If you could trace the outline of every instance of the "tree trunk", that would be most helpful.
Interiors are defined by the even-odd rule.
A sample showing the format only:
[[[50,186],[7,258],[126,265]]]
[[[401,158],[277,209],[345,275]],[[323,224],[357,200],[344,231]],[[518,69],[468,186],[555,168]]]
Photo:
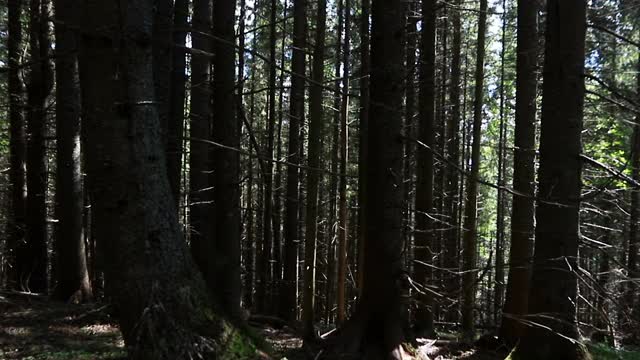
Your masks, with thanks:
[[[50,63],[50,49],[49,28],[47,19],[49,15],[49,1],[31,0],[29,15],[30,43],[30,60],[34,64],[31,68],[27,90],[28,99],[27,124],[27,192],[26,247],[23,260],[17,262],[24,266],[21,271],[21,280],[23,289],[35,292],[46,292],[48,283],[47,274],[47,236],[46,213],[47,172],[46,143],[45,145],[47,100],[53,85],[53,70]]]
[[[74,52],[77,48],[78,40],[77,31],[74,27],[78,10],[69,0],[55,0],[56,66],[56,142],[57,146],[56,169],[56,216],[58,220],[56,230],[56,254],[57,258],[56,273],[57,282],[54,295],[58,300],[79,302],[92,300],[92,291],[89,280],[83,230],[83,212],[84,200],[82,182],[80,130],[80,120],[81,104],[77,56]]]
[[[22,43],[22,0],[9,0],[7,4],[8,34],[7,39],[8,57],[9,127],[9,177],[11,196],[10,213],[7,226],[8,272],[9,287],[20,290],[22,283],[21,278],[23,265],[19,262],[25,260],[20,257],[23,245],[25,233],[26,200],[25,177],[25,159],[26,153],[24,119],[24,90],[20,72],[20,55]]]
[[[402,231],[402,204],[403,184],[401,176],[403,158],[402,127],[401,114],[403,109],[404,65],[403,53],[405,26],[405,5],[398,1],[374,1],[372,9],[371,90],[371,107],[368,143],[377,145],[369,148],[369,157],[367,161],[367,205],[365,215],[367,219],[363,295],[354,314],[338,332],[333,351],[359,354],[359,358],[388,358],[399,359],[403,357],[401,344],[404,339],[405,304],[402,296],[407,282],[402,259],[403,244]]]
[[[299,236],[298,232],[299,200],[299,169],[295,166],[300,163],[300,125],[303,121],[304,114],[305,74],[306,19],[306,0],[293,0],[293,14],[294,18],[292,52],[292,70],[289,121],[289,140],[286,161],[292,165],[287,166],[287,177],[284,234],[284,264],[283,293],[288,294],[284,297],[285,301],[282,305],[288,309],[296,309],[296,301],[297,257]],[[288,320],[292,320],[290,316]]]
[[[496,257],[494,289],[493,318],[494,324],[498,325],[501,318],[500,313],[502,308],[504,288],[504,239],[505,209],[504,194],[503,190],[505,179],[505,150],[506,139],[505,106],[505,56],[506,50],[507,4],[506,0],[502,0],[502,26],[500,59],[500,79],[499,112],[499,139],[497,152],[498,162],[497,190],[496,213]]]
[[[162,136],[165,146],[168,147],[168,138],[169,118],[171,103],[170,90],[172,86],[171,82],[172,74],[172,62],[173,48],[172,44],[173,36],[173,1],[169,0],[156,0],[154,4],[153,31],[153,68],[154,90],[158,104],[157,108],[162,130]],[[177,205],[177,198],[174,197],[174,201]]]
[[[321,85],[324,81],[324,70],[326,23],[326,0],[318,0],[317,21],[313,59],[313,72],[312,76],[314,83],[311,87],[309,111],[310,116],[308,166],[313,169],[320,168],[320,157],[323,151],[321,138],[324,132],[323,89]],[[315,279],[317,231],[318,220],[318,189],[321,177],[321,172],[311,170],[307,172],[307,183],[305,260],[303,307],[303,320],[305,337],[313,339],[315,337],[314,324],[315,305],[314,301],[316,284]]]
[[[431,264],[433,256],[431,248],[434,246],[433,225],[430,219],[433,214],[434,160],[433,153],[435,143],[434,138],[435,104],[435,57],[436,35],[436,2],[432,0],[425,0],[423,4],[423,14],[424,18],[421,47],[421,63],[420,70],[419,135],[418,139],[424,146],[419,147],[417,157],[416,199],[415,252],[414,280],[423,287],[429,286],[431,279],[431,268],[424,264]],[[415,322],[416,332],[427,335],[433,332],[433,325],[432,298],[426,290],[421,290],[418,300],[418,307]]]
[[[212,193],[210,186],[209,168],[211,164],[209,156],[210,152],[210,145],[203,142],[209,140],[212,111],[211,107],[210,70],[211,66],[209,56],[201,53],[193,53],[191,59],[191,100],[190,129],[190,162],[189,166],[190,178],[190,196],[189,200],[190,212],[190,239],[192,254],[210,290],[215,290],[216,270],[215,261],[211,261],[211,255],[215,254],[211,234],[213,229],[210,223]],[[210,53],[212,48],[209,34],[212,27],[210,0],[193,0],[193,17],[192,48]]]
[[[536,111],[538,39],[537,19],[538,5],[534,2],[526,0],[519,0],[518,7],[516,77],[516,104],[514,137],[515,139],[513,185],[514,191],[525,196],[513,196],[513,205],[511,219],[511,244],[509,264],[509,272],[505,302],[503,309],[504,314],[500,330],[500,339],[513,346],[523,334],[524,328],[520,318],[527,313],[531,258],[533,246],[534,228],[535,156]]]
[[[348,231],[347,190],[348,139],[349,95],[349,69],[350,47],[350,0],[345,0],[344,13],[344,31],[343,54],[342,92],[340,134],[340,164],[339,168],[340,178],[339,184],[338,229],[338,268],[337,291],[337,316],[339,325],[346,320],[346,292],[347,253]]]
[[[461,97],[461,21],[459,9],[451,9],[453,33],[450,94],[451,113],[448,119],[446,140],[447,148],[446,152],[448,161],[456,165],[460,165],[460,142],[459,132],[461,117],[461,111],[460,107]],[[459,262],[459,248],[458,244],[460,235],[458,217],[458,212],[460,207],[459,184],[459,173],[454,169],[450,169],[447,173],[445,202],[444,206],[449,217],[450,229],[444,233],[444,267],[452,271],[457,271]],[[460,284],[458,276],[445,273],[444,285],[447,295],[458,291]],[[446,315],[449,321],[456,321],[457,307],[450,307]],[[460,0],[456,0],[456,5],[460,6]]]
[[[167,129],[167,166],[170,185],[173,196],[177,207],[180,209],[183,144],[183,138],[185,114],[186,82],[186,63],[185,52],[183,48],[186,44],[187,26],[187,20],[189,12],[189,0],[176,0],[174,8],[173,29],[172,40],[174,46],[170,47],[172,62],[169,95],[169,109]]]
[[[367,226],[367,222],[365,217],[367,178],[366,162],[368,151],[368,145],[367,140],[368,136],[370,96],[369,82],[370,70],[370,39],[369,32],[370,0],[362,0],[361,12],[360,35],[361,40],[360,49],[360,64],[361,68],[360,85],[360,120],[358,172],[358,202],[359,206],[358,219],[358,251],[357,281],[358,295],[361,296],[364,276],[364,251],[366,239],[365,235]]]
[[[166,170],[165,150],[161,135],[161,125],[155,104],[151,33],[153,1],[127,2],[123,10],[108,2],[88,3],[83,16],[83,55],[85,76],[83,82],[83,94],[87,108],[86,124],[92,151],[89,160],[94,177],[100,180],[93,189],[96,219],[112,226],[111,237],[101,236],[100,240],[109,242],[107,261],[117,306],[120,314],[120,325],[130,359],[162,359],[217,358],[222,355],[240,359],[255,359],[255,348],[245,336],[211,308],[205,284],[194,263],[181,235]],[[94,82],[102,76],[105,82]]]
[[[216,290],[218,302],[224,312],[233,318],[239,319],[241,315],[240,302],[241,291],[240,272],[240,252],[241,230],[240,207],[240,160],[238,152],[225,149],[214,149],[211,155],[213,159],[214,179],[213,237],[216,272]],[[214,111],[213,136],[214,141],[234,149],[240,149],[240,124],[236,116],[235,75],[235,48],[228,43],[235,43],[235,9],[236,1],[216,1],[213,8],[214,20],[213,32],[220,40],[215,42],[214,49],[215,53],[213,79],[213,107]]]
[[[477,285],[476,280],[477,273],[476,269],[477,225],[477,206],[478,184],[481,154],[481,147],[482,111],[484,100],[484,69],[485,47],[487,12],[487,0],[480,0],[480,10],[478,28],[478,34],[476,58],[473,128],[473,139],[471,151],[471,169],[467,180],[465,213],[463,231],[463,269],[464,273],[463,278],[462,327],[465,337],[472,338],[474,334],[475,318],[474,311]]]
[[[640,219],[640,190],[636,189],[631,190],[631,199],[629,219],[629,232],[627,265],[629,278],[633,279],[638,277],[638,252],[640,245],[640,235],[639,231]],[[637,115],[632,137],[632,147],[631,151],[632,157],[631,165],[632,169],[632,177],[635,181],[640,182],[640,124],[640,115]],[[638,287],[633,280],[628,283],[625,295],[625,304],[631,311],[635,318],[640,318],[640,310],[636,309],[636,304]],[[640,94],[640,73],[637,76],[637,84],[638,94]],[[637,68],[640,71],[640,53],[638,53]],[[638,334],[633,335],[638,336]]]
[[[589,358],[585,348],[581,345],[576,320],[578,251],[579,234],[582,162],[580,158],[584,97],[584,68],[587,0],[549,0],[547,4],[547,29],[546,36],[540,148],[540,165],[538,173],[540,199],[537,204],[536,217],[536,240],[527,319],[540,325],[527,327],[514,355],[514,359],[582,359]]]

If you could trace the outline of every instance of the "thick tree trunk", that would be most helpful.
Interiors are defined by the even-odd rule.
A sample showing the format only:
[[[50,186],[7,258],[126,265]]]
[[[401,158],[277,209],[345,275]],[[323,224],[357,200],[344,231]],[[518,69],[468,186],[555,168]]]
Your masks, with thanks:
[[[339,169],[340,177],[339,182],[338,231],[338,267],[337,290],[337,315],[338,323],[343,323],[346,318],[346,291],[347,255],[348,229],[347,192],[347,177],[348,151],[348,139],[349,135],[348,128],[349,106],[349,71],[350,45],[350,0],[345,0],[344,13],[344,38],[342,54],[343,57],[342,90],[340,133],[340,164]]]
[[[20,289],[22,284],[21,278],[22,260],[18,254],[24,245],[26,207],[25,170],[25,154],[26,156],[24,113],[24,89],[20,73],[20,55],[22,43],[22,0],[9,0],[7,4],[8,34],[7,41],[8,55],[9,129],[9,160],[10,204],[10,213],[7,225],[8,273],[9,288]]]
[[[471,151],[471,165],[470,174],[467,179],[465,211],[463,232],[463,274],[462,328],[465,337],[472,338],[474,334],[475,320],[474,311],[477,285],[476,280],[477,273],[476,269],[477,223],[477,206],[478,184],[481,154],[481,135],[483,115],[484,91],[484,68],[487,10],[487,0],[480,0],[480,11],[479,15],[475,78],[474,99],[473,134],[473,139]]]
[[[173,0],[156,0],[154,4],[153,33],[153,74],[155,95],[158,102],[158,115],[160,119],[163,140],[166,148],[168,145],[168,137],[169,119],[171,104],[171,95],[170,90],[172,86],[171,82],[172,76],[172,62],[173,48],[172,44],[173,36]],[[178,199],[174,198],[176,204]]]
[[[511,217],[511,245],[509,263],[509,273],[500,336],[505,343],[514,345],[525,329],[520,318],[527,313],[531,258],[533,246],[534,226],[535,165],[536,96],[537,90],[537,61],[538,49],[537,22],[538,5],[534,2],[526,0],[519,0],[518,7],[516,77],[516,104],[514,136],[515,140],[513,186],[514,191],[524,196],[513,196],[513,205]]]
[[[35,292],[46,292],[48,283],[47,274],[47,237],[46,214],[47,166],[45,137],[46,129],[46,115],[47,99],[52,89],[53,83],[53,70],[49,59],[50,55],[50,36],[47,18],[49,14],[49,1],[31,0],[29,16],[30,42],[30,57],[32,64],[27,89],[28,100],[27,123],[27,192],[26,245],[22,260],[17,262],[25,267],[19,270],[23,289]]]
[[[109,242],[107,261],[117,306],[120,314],[120,325],[130,359],[188,359],[196,357],[217,358],[223,355],[239,359],[256,358],[255,349],[245,336],[211,308],[206,286],[182,238],[166,171],[165,150],[161,135],[161,125],[155,104],[151,37],[153,0],[126,3],[120,10],[112,2],[88,3],[83,16],[83,68],[93,81],[83,80],[83,94],[87,108],[86,124],[92,151],[89,158],[93,175],[100,182],[92,182],[96,215],[95,219],[113,227],[110,234],[100,234],[100,240]],[[94,82],[101,73],[105,82]]]
[[[241,314],[240,307],[241,286],[240,279],[240,249],[241,233],[240,204],[240,160],[238,152],[225,149],[215,149],[211,154],[214,166],[214,187],[213,236],[216,273],[216,291],[218,303],[227,315],[239,319]],[[236,149],[240,148],[240,124],[236,116],[235,75],[235,48],[228,43],[235,43],[235,1],[214,1],[213,12],[214,16],[213,27],[214,36],[226,41],[216,41],[214,48],[215,54],[213,80],[213,104],[214,114],[213,138],[215,142]]]
[[[317,21],[313,59],[313,72],[312,77],[315,83],[311,86],[309,112],[310,116],[308,166],[314,169],[320,167],[320,157],[323,151],[322,137],[324,130],[323,89],[321,85],[324,81],[324,68],[326,24],[326,0],[318,0]],[[305,255],[305,262],[303,304],[303,320],[305,337],[313,339],[315,337],[314,324],[315,305],[314,300],[315,296],[316,252],[318,216],[318,190],[321,177],[321,173],[317,171],[307,171],[307,185]]]
[[[189,201],[190,211],[190,238],[192,254],[210,290],[215,290],[216,270],[215,261],[211,261],[211,255],[215,253],[211,235],[212,229],[210,222],[212,192],[210,188],[210,145],[201,140],[209,140],[209,135],[211,131],[211,119],[212,111],[211,107],[210,70],[210,59],[206,54],[194,53],[191,59],[191,85],[190,162],[189,166],[190,176],[190,197]],[[212,27],[211,8],[209,0],[193,0],[193,21],[192,44],[193,48],[210,53],[212,46],[210,37],[205,35],[210,33]]]
[[[294,166],[287,166],[287,175],[284,232],[284,275],[282,283],[286,301],[283,305],[295,309],[297,303],[290,301],[296,299],[297,258],[299,235],[298,230],[299,208],[299,170],[295,165],[300,164],[300,125],[303,121],[304,114],[305,74],[306,19],[306,0],[293,0],[293,14],[294,18],[292,52],[292,73],[289,118],[289,140],[286,160]]]
[[[424,287],[429,286],[431,279],[431,268],[425,264],[431,264],[433,256],[432,251],[434,244],[434,238],[433,225],[430,219],[433,211],[434,161],[433,151],[435,143],[434,138],[435,104],[435,58],[436,36],[436,2],[432,0],[425,0],[423,4],[424,25],[422,34],[420,72],[419,133],[418,139],[424,146],[418,147],[417,162],[416,197],[415,251],[414,280]],[[418,299],[418,308],[416,312],[416,329],[417,333],[430,334],[433,330],[433,323],[432,298],[426,290],[421,290]]]
[[[540,147],[539,192],[536,214],[536,240],[527,319],[540,325],[527,327],[514,355],[514,359],[582,359],[589,358],[579,340],[576,315],[578,253],[582,164],[580,156],[582,150],[581,139],[585,87],[583,74],[584,68],[587,0],[550,0],[547,4],[547,19]]]
[[[369,148],[369,156],[367,160],[368,198],[365,216],[367,220],[363,295],[352,318],[346,322],[338,332],[333,352],[348,352],[367,359],[390,358],[399,359],[403,357],[401,344],[404,339],[404,319],[405,307],[403,296],[407,282],[402,259],[403,244],[402,231],[402,206],[403,182],[401,177],[403,151],[401,114],[403,109],[404,65],[403,53],[405,26],[404,20],[405,6],[402,2],[374,0],[372,8],[371,102],[370,125],[368,135],[368,143],[377,145]]]
[[[81,162],[80,121],[81,104],[77,57],[78,35],[75,29],[78,9],[68,0],[55,0],[56,64],[56,142],[57,146],[56,169],[56,216],[58,220],[56,231],[56,254],[57,258],[56,271],[57,282],[54,295],[58,300],[79,302],[92,300],[92,291],[89,281],[83,229],[83,209],[84,203]]]
[[[172,59],[171,64],[171,73],[169,95],[169,108],[167,130],[167,169],[172,193],[177,207],[180,210],[183,144],[183,137],[185,116],[186,78],[186,61],[185,52],[183,48],[186,44],[187,26],[187,22],[189,11],[189,0],[176,0],[174,5],[173,28],[172,40],[174,46],[170,47]]]

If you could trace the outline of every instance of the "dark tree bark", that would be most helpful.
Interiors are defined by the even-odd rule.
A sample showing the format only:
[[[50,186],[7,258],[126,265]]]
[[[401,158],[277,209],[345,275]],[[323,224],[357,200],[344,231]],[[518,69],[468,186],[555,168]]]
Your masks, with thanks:
[[[213,233],[216,274],[216,291],[219,305],[226,314],[234,318],[241,318],[240,303],[241,290],[240,275],[240,247],[241,233],[240,204],[240,160],[238,152],[225,149],[215,149],[211,154],[214,166],[214,229]],[[236,149],[240,148],[240,126],[236,116],[235,75],[235,49],[231,44],[235,44],[235,33],[234,26],[236,1],[215,1],[213,9],[214,18],[213,35],[225,41],[216,41],[214,48],[215,54],[213,80],[213,101],[214,115],[213,138],[215,142]]]
[[[326,0],[317,0],[317,24],[315,38],[315,44],[313,56],[313,69],[312,78],[315,82],[311,85],[309,111],[310,116],[309,125],[309,143],[308,164],[309,168],[320,168],[320,157],[323,151],[323,144],[321,138],[324,132],[323,89],[321,85],[324,81],[325,38],[326,32]],[[307,171],[307,185],[305,255],[304,287],[302,316],[304,328],[304,334],[306,338],[315,338],[314,323],[315,305],[314,300],[315,296],[316,252],[318,218],[318,196],[321,173],[317,171]]]
[[[580,344],[576,318],[578,250],[579,235],[582,162],[580,158],[585,86],[584,77],[586,18],[587,0],[550,0],[547,4],[547,17],[540,147],[540,166],[538,171],[539,191],[536,213],[536,230],[535,249],[527,319],[540,325],[527,327],[514,355],[514,359],[587,359],[586,349]]]
[[[473,140],[471,150],[471,165],[470,174],[467,179],[465,211],[463,232],[463,274],[462,328],[466,337],[473,337],[475,318],[474,312],[476,293],[476,273],[477,219],[477,205],[478,185],[481,151],[482,109],[484,101],[484,68],[487,10],[487,0],[480,0],[480,7],[476,56],[475,84],[474,91]]]
[[[46,292],[48,283],[47,274],[47,237],[46,214],[47,166],[45,137],[46,129],[46,115],[47,99],[53,87],[53,71],[50,61],[50,37],[47,19],[49,15],[49,1],[31,0],[29,13],[30,47],[30,61],[34,64],[31,68],[27,88],[28,105],[27,118],[27,157],[26,161],[27,171],[27,191],[26,246],[23,259],[17,262],[24,266],[21,270],[21,280],[23,289],[35,292]]]
[[[183,48],[186,44],[187,26],[187,20],[189,12],[189,0],[176,0],[174,5],[173,26],[173,33],[171,37],[174,46],[170,47],[172,57],[169,94],[169,108],[167,130],[167,165],[168,175],[172,193],[177,207],[180,208],[183,145],[183,137],[185,116],[186,78],[186,63],[185,52]]]
[[[506,140],[505,97],[505,62],[506,46],[507,12],[508,12],[506,0],[502,0],[502,7],[503,11],[502,18],[501,49],[500,54],[500,79],[499,112],[499,139],[497,152],[498,162],[498,169],[497,184],[498,184],[496,204],[496,254],[493,308],[493,319],[495,324],[499,324],[503,302],[504,292],[504,269],[505,205],[503,188],[505,180],[505,144]]]
[[[343,323],[346,318],[346,287],[348,227],[347,194],[347,174],[348,154],[348,139],[349,135],[348,128],[349,106],[349,71],[350,45],[350,0],[345,0],[344,13],[344,38],[342,54],[343,58],[342,63],[343,68],[342,81],[341,118],[340,125],[340,160],[339,171],[340,175],[339,184],[338,227],[338,250],[337,305],[337,320],[339,324]]]
[[[19,255],[21,249],[24,245],[26,207],[25,176],[25,158],[26,154],[24,114],[24,89],[20,73],[20,55],[22,43],[22,0],[9,0],[7,4],[8,34],[7,38],[9,110],[9,163],[10,169],[9,173],[10,191],[10,213],[7,225],[8,272],[9,288],[20,289],[22,284],[21,278],[22,260]]]
[[[191,60],[191,103],[190,126],[190,162],[189,166],[190,182],[190,195],[189,199],[190,213],[190,238],[192,254],[210,290],[215,289],[216,271],[215,261],[211,261],[210,256],[215,253],[211,235],[213,229],[210,222],[212,193],[209,172],[211,163],[210,158],[210,145],[202,141],[210,139],[212,111],[211,107],[210,70],[211,66],[210,59],[207,55],[200,53],[193,53]],[[210,0],[193,0],[193,18],[192,47],[199,50],[210,53],[212,49],[211,39],[208,35],[211,31],[212,25]]]
[[[95,219],[113,227],[110,234],[99,234],[101,241],[108,241],[107,262],[115,300],[120,316],[120,325],[130,359],[163,359],[218,358],[223,355],[239,359],[252,359],[256,357],[253,345],[235,328],[212,309],[204,280],[198,271],[181,234],[167,175],[164,143],[154,93],[152,44],[153,0],[116,3],[110,2],[87,2],[83,17],[83,73],[83,92],[85,99],[87,135],[91,145],[90,168],[98,182],[92,182],[96,215]],[[94,82],[101,77],[105,82]]]
[[[513,205],[511,217],[511,244],[509,264],[509,274],[505,302],[503,309],[504,314],[500,330],[500,336],[508,345],[514,345],[523,333],[524,327],[519,318],[527,314],[531,258],[533,246],[534,226],[535,162],[536,99],[537,87],[537,65],[538,49],[537,22],[538,5],[533,1],[521,0],[518,4],[516,79],[516,104],[514,136],[515,140],[513,186],[514,191],[525,196],[513,196]]]
[[[284,231],[284,277],[282,283],[285,302],[281,305],[296,309],[296,303],[290,300],[295,300],[298,241],[299,237],[298,231],[299,205],[299,170],[295,165],[300,164],[300,125],[303,121],[304,114],[305,74],[306,18],[306,0],[293,0],[293,14],[294,18],[292,52],[292,73],[289,118],[289,140],[286,161],[295,166],[287,166],[287,174],[286,197]]]
[[[158,114],[162,128],[162,135],[165,146],[168,146],[168,137],[169,119],[171,104],[171,93],[172,65],[173,15],[173,0],[156,0],[154,4],[153,33],[153,74],[155,95],[158,102]],[[176,205],[178,199],[175,197]]]
[[[451,112],[448,118],[446,142],[447,149],[446,154],[450,163],[460,165],[460,139],[459,134],[461,118],[461,56],[461,21],[459,9],[451,9],[453,33],[452,50],[450,96]],[[450,228],[444,235],[444,267],[453,271],[457,271],[459,266],[459,238],[460,232],[458,218],[458,213],[460,208],[459,183],[459,172],[451,168],[447,173],[444,207],[449,216]],[[458,275],[445,274],[444,287],[449,294],[458,291],[460,284]],[[457,307],[450,307],[446,315],[452,322],[456,320]],[[456,5],[460,6],[461,0],[456,0]]]
[[[56,162],[56,216],[58,220],[55,240],[57,261],[56,268],[57,281],[54,297],[60,300],[78,302],[92,300],[92,291],[89,280],[83,229],[83,212],[84,200],[81,163],[80,122],[81,104],[77,57],[78,35],[73,26],[77,29],[78,9],[70,0],[55,0],[56,67],[56,134],[57,153]]]
[[[628,254],[627,260],[628,276],[635,279],[638,275],[638,253],[640,245],[640,234],[639,230],[640,220],[640,190],[634,188],[631,192],[631,199],[629,219],[628,248],[627,252]],[[631,151],[632,157],[631,161],[632,173],[632,177],[635,181],[640,182],[640,125],[636,125],[640,122],[640,115],[636,115],[636,122],[632,134]],[[625,292],[625,304],[631,311],[635,319],[640,318],[640,311],[636,307],[638,286],[634,281],[630,281]],[[640,72],[637,76],[637,88],[640,95]],[[638,70],[640,70],[640,54],[639,52],[637,63]],[[638,334],[633,335],[638,336]]]
[[[275,241],[276,230],[273,225],[273,205],[274,201],[273,190],[273,163],[267,162],[265,165],[267,170],[263,175],[264,179],[263,184],[264,190],[263,235],[262,241],[263,251],[262,256],[258,258],[259,265],[258,270],[259,276],[257,282],[256,298],[259,299],[258,308],[259,312],[269,311],[273,310],[271,301],[267,301],[269,292],[272,296],[273,290],[271,286],[274,279],[271,266],[272,256],[272,248]],[[276,0],[271,0],[270,4],[269,45],[270,54],[269,75],[269,81],[267,137],[267,145],[264,156],[268,159],[273,158],[276,115],[276,32],[276,26],[277,4]]]
[[[414,266],[414,280],[423,286],[427,286],[431,279],[431,268],[423,264],[432,264],[432,249],[434,245],[433,225],[430,219],[433,211],[434,163],[433,151],[435,143],[434,138],[435,104],[435,58],[436,36],[436,0],[424,0],[422,12],[424,17],[421,47],[420,75],[419,134],[418,140],[425,145],[418,148],[417,159],[416,198],[415,251],[414,255],[417,262]],[[418,307],[415,320],[416,332],[427,334],[433,332],[433,313],[431,308],[432,302],[431,296],[424,290],[418,297]]]
[[[360,119],[358,166],[358,202],[359,206],[358,219],[358,242],[357,247],[358,251],[357,274],[357,282],[358,294],[361,296],[364,276],[364,250],[366,239],[366,233],[367,223],[364,210],[366,206],[367,196],[367,177],[366,162],[368,151],[368,145],[367,140],[368,136],[370,96],[369,82],[370,70],[370,33],[369,35],[370,0],[362,0],[361,8],[360,29],[360,36],[361,40],[360,49],[360,64],[361,68],[360,87],[360,111],[359,115]]]
[[[401,116],[403,107],[404,69],[403,51],[405,30],[405,6],[402,2],[374,0],[372,5],[371,96],[371,107],[368,143],[377,145],[369,148],[369,156],[367,160],[368,198],[365,215],[367,219],[363,292],[362,297],[352,318],[347,321],[338,332],[334,351],[359,354],[359,358],[388,358],[399,359],[403,357],[401,344],[404,339],[404,314],[406,310],[403,297],[407,283],[404,273],[402,253],[404,247],[402,235],[403,189],[402,173],[403,149]]]

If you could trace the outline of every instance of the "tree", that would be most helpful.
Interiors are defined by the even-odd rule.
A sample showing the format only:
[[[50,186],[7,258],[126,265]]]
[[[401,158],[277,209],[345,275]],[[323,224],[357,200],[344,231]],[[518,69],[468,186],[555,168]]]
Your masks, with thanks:
[[[190,238],[192,254],[210,289],[215,289],[216,272],[215,261],[210,261],[209,255],[213,253],[212,230],[209,220],[211,212],[211,197],[209,170],[211,163],[209,145],[205,142],[210,139],[212,110],[211,106],[210,71],[211,65],[209,56],[212,46],[209,34],[212,27],[211,9],[210,0],[194,0],[193,4],[192,33],[192,47],[202,51],[192,55],[191,62],[191,88],[190,137],[189,178],[190,194],[189,198],[190,214]]]
[[[23,289],[35,292],[46,292],[48,284],[47,267],[47,237],[46,214],[47,168],[45,136],[46,132],[46,113],[47,101],[53,86],[53,71],[50,60],[50,37],[48,23],[45,19],[49,16],[49,1],[31,0],[29,15],[29,27],[30,61],[34,64],[31,69],[27,86],[27,156],[26,160],[27,172],[27,189],[26,246],[18,264],[23,267],[19,270]]]
[[[582,149],[581,138],[585,87],[583,75],[584,71],[587,0],[550,0],[547,4],[547,30],[546,34],[540,148],[540,166],[538,171],[539,191],[536,214],[535,248],[527,320],[534,322],[526,330],[514,355],[514,359],[545,359],[549,358],[578,359],[588,358],[586,350],[579,342],[576,314],[578,252],[580,214],[582,161],[580,157]]]
[[[474,93],[473,122],[471,156],[471,169],[467,180],[465,209],[463,231],[463,272],[462,328],[466,337],[473,337],[475,318],[474,311],[476,291],[476,275],[477,217],[477,202],[479,173],[480,167],[482,126],[484,95],[484,67],[487,13],[487,0],[480,0],[480,8],[478,28]]]
[[[312,75],[313,83],[311,87],[309,109],[310,119],[308,164],[311,169],[316,169],[320,167],[320,157],[323,145],[321,138],[324,131],[323,94],[324,71],[326,22],[326,0],[318,0],[317,7],[317,24],[315,36],[315,44],[313,56],[313,71]],[[315,338],[314,323],[315,303],[314,305],[315,291],[316,245],[318,234],[317,228],[318,220],[318,189],[321,176],[320,172],[311,170],[307,172],[307,200],[305,250],[305,265],[303,303],[303,320],[305,331],[305,336],[311,339]]]
[[[161,135],[161,125],[153,93],[152,26],[153,0],[129,2],[121,9],[111,2],[87,2],[83,15],[83,72],[92,79],[103,78],[104,82],[88,82],[86,76],[82,82],[87,112],[86,125],[92,151],[89,160],[92,178],[100,180],[91,184],[96,205],[96,219],[112,226],[109,238],[102,236],[100,241],[109,241],[107,260],[109,276],[119,314],[120,327],[131,359],[184,359],[196,357],[216,358],[223,355],[239,359],[252,359],[256,356],[254,347],[242,334],[211,307],[207,287],[182,239],[166,170],[165,150]]]
[[[349,133],[348,128],[349,106],[349,70],[350,48],[350,0],[345,0],[344,9],[344,38],[342,54],[343,58],[342,63],[343,68],[341,93],[342,97],[340,114],[340,149],[339,153],[340,157],[339,174],[340,172],[339,187],[338,224],[338,266],[337,289],[337,313],[338,323],[343,323],[346,318],[346,293],[347,253],[348,231],[347,192],[348,143]]]
[[[504,314],[500,330],[500,336],[507,344],[514,345],[523,332],[524,328],[521,317],[527,313],[531,258],[533,246],[534,228],[535,164],[535,149],[536,111],[538,39],[537,32],[537,18],[538,8],[535,2],[520,0],[518,4],[516,78],[515,140],[513,186],[514,192],[522,195],[514,195],[511,219],[511,245],[509,263],[509,271],[505,303],[503,309]]]
[[[240,304],[241,289],[240,276],[240,250],[241,232],[240,209],[240,160],[238,152],[225,149],[216,149],[212,154],[214,169],[214,200],[213,241],[215,245],[216,287],[219,302],[224,312],[233,317],[240,318],[241,313]],[[214,47],[215,54],[213,80],[213,106],[214,110],[213,137],[215,142],[235,149],[240,147],[240,126],[236,115],[235,76],[235,1],[216,1],[213,8],[214,18],[213,33],[218,39]]]
[[[368,138],[368,144],[377,144],[368,148],[367,169],[366,240],[362,295],[354,314],[338,331],[333,351],[358,353],[361,358],[388,357],[399,359],[403,357],[401,344],[404,339],[404,314],[406,310],[402,295],[407,282],[403,267],[402,252],[404,247],[402,233],[402,203],[403,185],[401,176],[403,159],[402,126],[401,118],[405,69],[403,51],[405,33],[404,29],[405,6],[402,2],[374,0],[372,6],[371,78],[370,83],[371,96]]]
[[[22,0],[11,0],[7,2],[8,34],[7,45],[8,55],[9,129],[9,168],[10,166],[9,177],[11,196],[10,215],[7,226],[8,237],[7,242],[8,255],[9,286],[18,290],[22,284],[21,272],[17,269],[21,268],[19,253],[23,245],[25,233],[25,196],[25,146],[24,111],[24,89],[20,73],[20,50],[22,43],[22,26],[21,22],[22,10]]]
[[[416,199],[415,207],[416,211],[415,253],[414,278],[425,289],[431,277],[430,267],[432,260],[432,250],[435,245],[432,226],[430,219],[433,215],[434,159],[433,153],[435,144],[434,133],[435,111],[435,63],[436,31],[436,2],[432,0],[424,0],[422,12],[424,17],[422,34],[420,67],[419,140],[424,145],[418,149],[417,158]],[[416,325],[418,333],[433,333],[433,313],[431,296],[426,290],[420,290],[421,294],[418,298],[418,308],[416,314]]]
[[[284,268],[283,283],[285,296],[289,300],[283,305],[295,310],[296,304],[289,301],[295,300],[296,284],[297,256],[298,247],[297,243],[298,237],[299,201],[299,170],[297,166],[300,162],[300,124],[303,123],[304,113],[305,75],[306,17],[306,0],[293,0],[293,14],[294,18],[292,52],[292,72],[289,117],[288,147],[286,159],[289,164],[287,170],[286,197],[284,231]]]
[[[171,47],[172,56],[171,67],[171,74],[169,94],[169,100],[170,104],[169,109],[167,129],[167,167],[169,179],[176,206],[180,206],[183,146],[186,87],[185,89],[186,77],[186,64],[185,53],[183,48],[186,43],[188,10],[189,0],[176,0],[174,5],[173,26],[173,33],[171,38],[175,46]]]
[[[88,274],[83,227],[83,209],[84,203],[82,183],[80,125],[81,104],[77,57],[74,52],[78,44],[77,33],[73,26],[78,18],[77,9],[69,0],[56,0],[54,5],[56,18],[55,28],[56,38],[56,144],[57,148],[56,167],[56,216],[58,220],[55,239],[57,260],[56,265],[57,282],[53,296],[63,301],[73,300],[80,301],[91,300],[93,296]]]

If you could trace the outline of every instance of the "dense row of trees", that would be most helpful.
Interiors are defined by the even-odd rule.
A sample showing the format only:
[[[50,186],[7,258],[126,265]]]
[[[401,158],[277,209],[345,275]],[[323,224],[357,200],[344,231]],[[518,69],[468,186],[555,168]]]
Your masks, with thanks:
[[[0,10],[5,24],[1,86],[7,95],[1,112],[7,135],[0,146],[5,205],[1,281],[6,288],[49,294],[58,300],[80,302],[99,299],[115,303],[122,332],[132,359],[177,359],[198,354],[255,358],[255,344],[246,326],[247,312],[300,323],[305,339],[314,342],[325,325],[338,325],[324,354],[355,353],[365,358],[403,357],[402,342],[435,335],[435,329],[452,328],[473,341],[481,329],[493,329],[518,359],[588,358],[580,334],[605,333],[610,341],[638,341],[638,249],[640,242],[640,2],[631,0],[575,0],[481,0],[477,1],[295,0],[226,1],[188,0],[85,1],[9,0]]]

